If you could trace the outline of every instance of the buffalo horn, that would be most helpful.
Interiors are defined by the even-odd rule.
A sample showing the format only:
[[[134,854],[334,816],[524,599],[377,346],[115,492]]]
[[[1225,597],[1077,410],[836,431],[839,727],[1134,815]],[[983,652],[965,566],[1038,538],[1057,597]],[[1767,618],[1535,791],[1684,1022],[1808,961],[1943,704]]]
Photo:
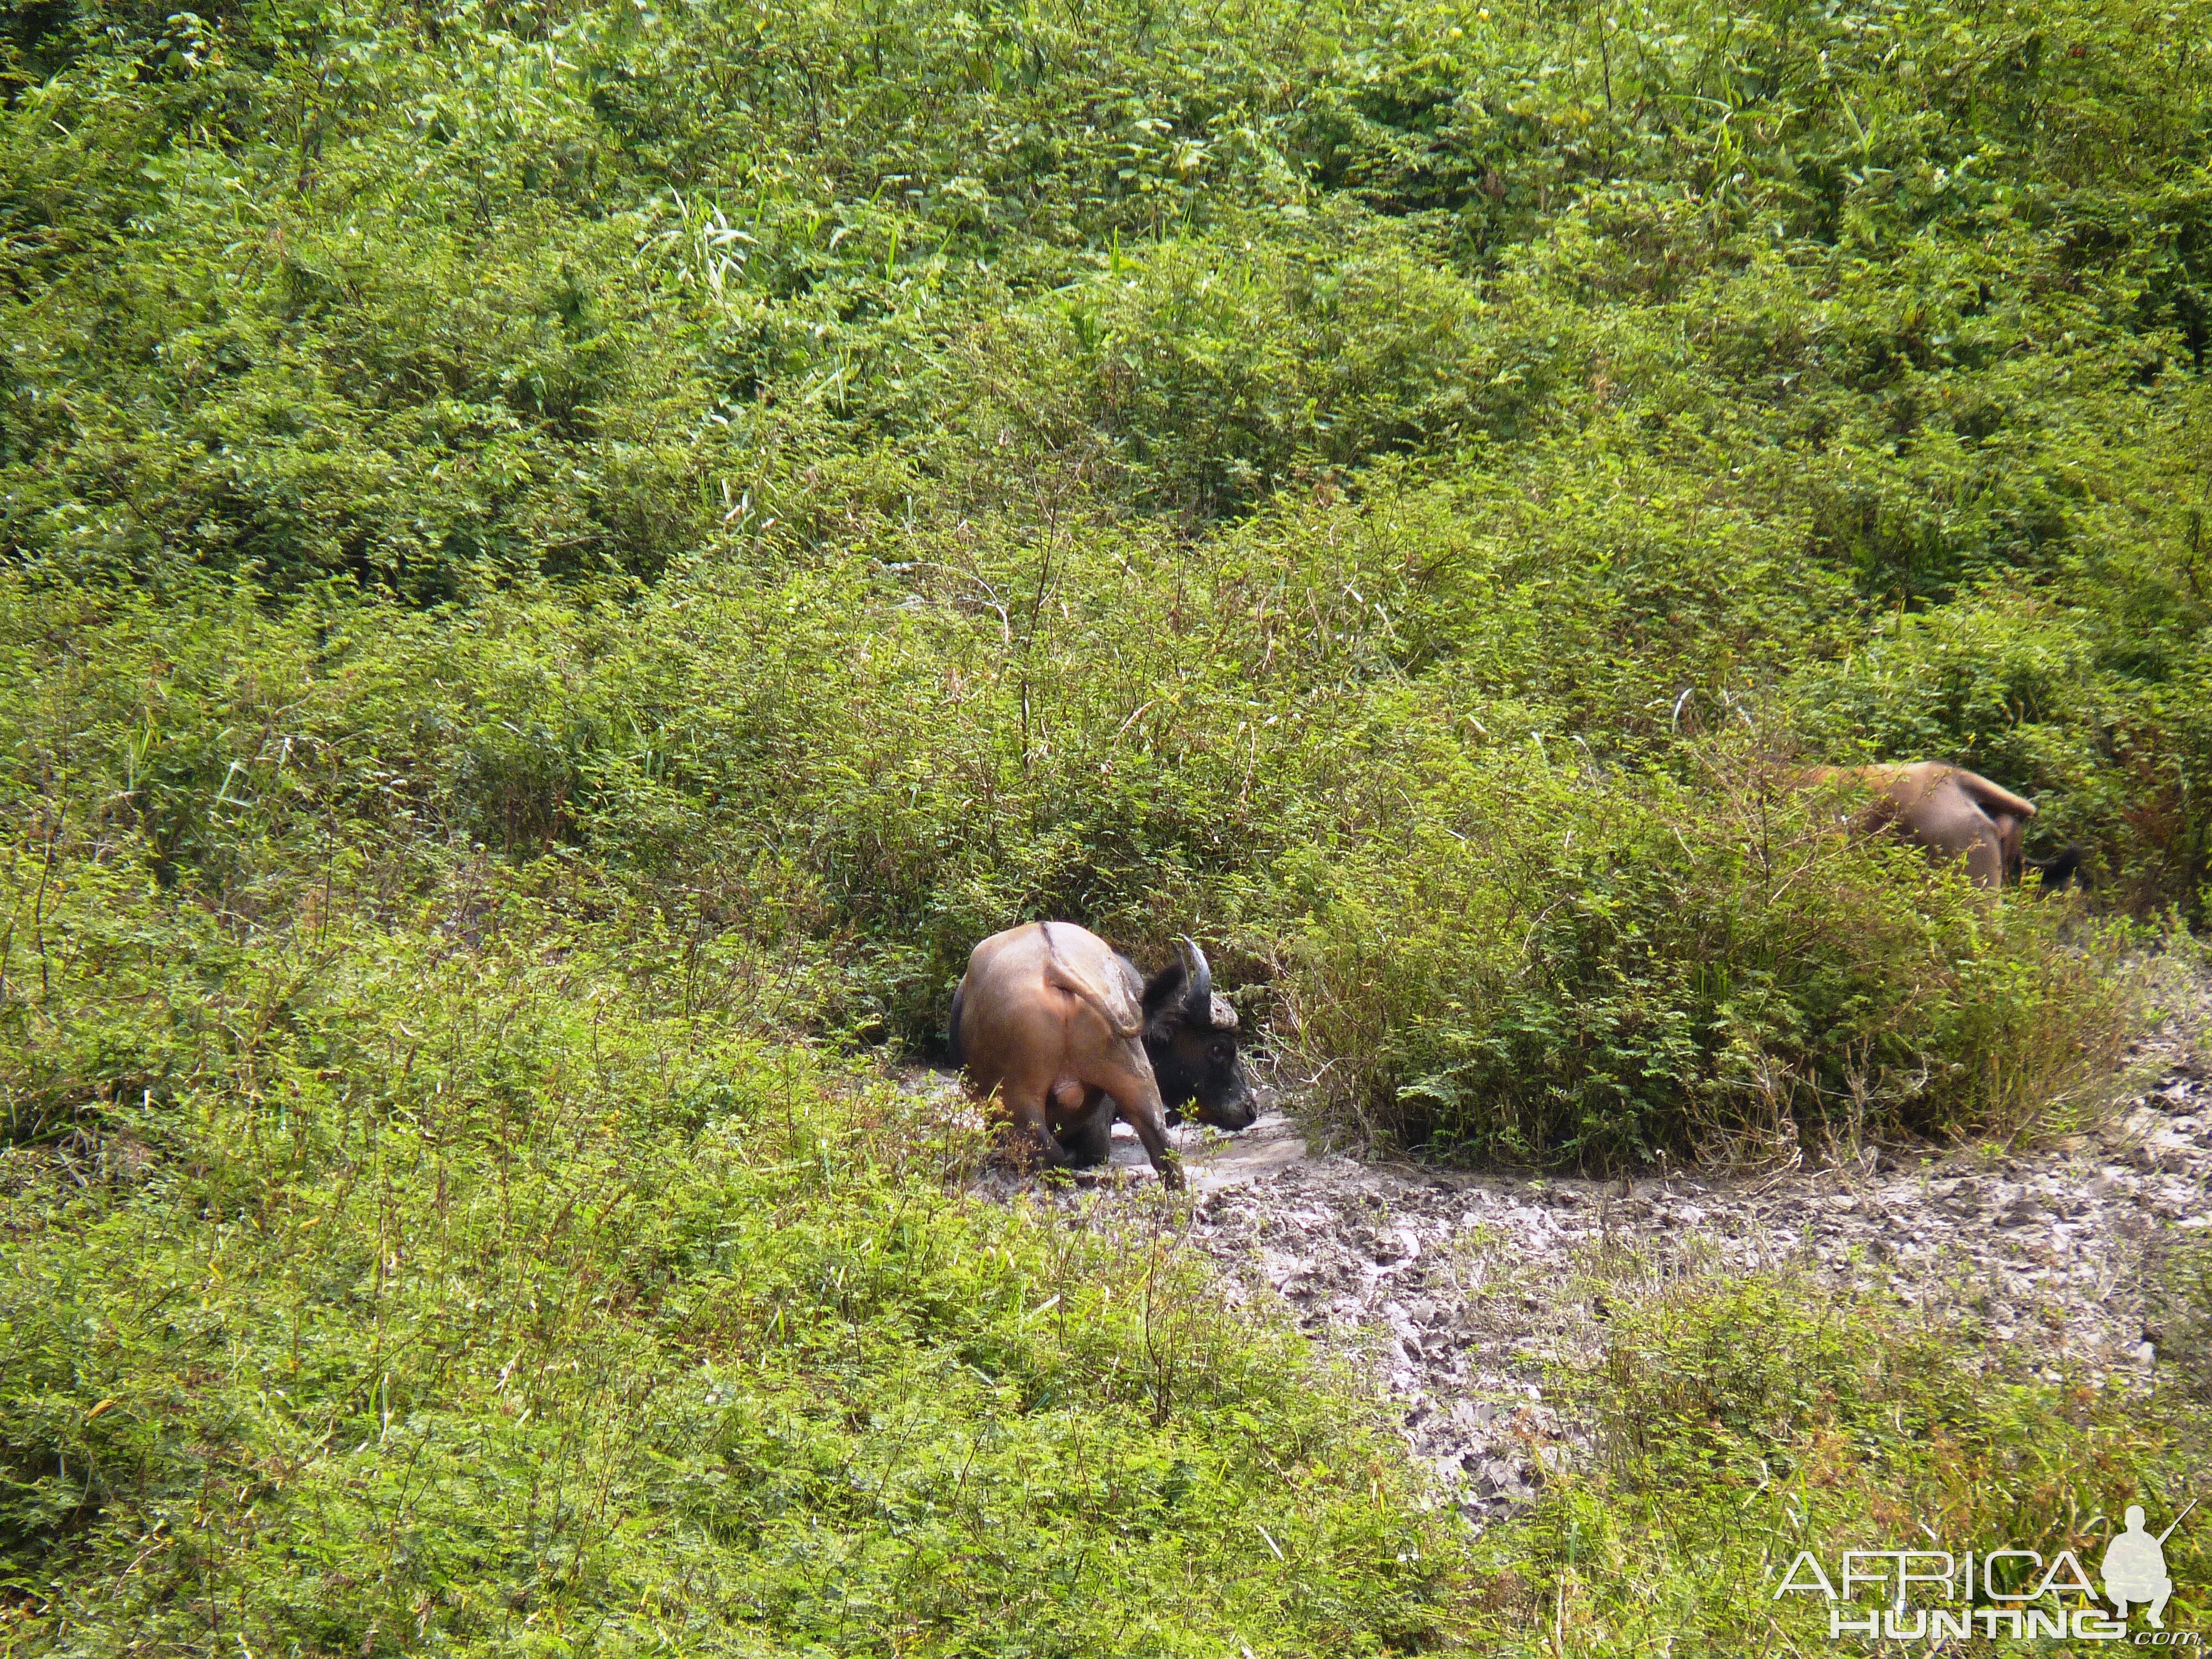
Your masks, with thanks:
[[[1182,941],[1188,951],[1190,960],[1187,965],[1188,981],[1186,1000],[1186,1012],[1188,1019],[1201,1025],[1211,1024],[1212,988],[1212,979],[1210,966],[1203,951],[1189,936],[1182,936]]]

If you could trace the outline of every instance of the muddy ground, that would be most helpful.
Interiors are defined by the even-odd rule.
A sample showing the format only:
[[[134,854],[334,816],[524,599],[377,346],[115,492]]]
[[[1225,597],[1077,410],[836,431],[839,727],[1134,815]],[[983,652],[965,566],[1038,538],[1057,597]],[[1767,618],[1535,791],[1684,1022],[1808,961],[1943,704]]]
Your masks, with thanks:
[[[1869,1150],[1831,1167],[1732,1178],[1700,1175],[1622,1181],[1480,1173],[1358,1160],[1314,1148],[1281,1109],[1233,1137],[1189,1127],[1172,1130],[1196,1194],[1189,1243],[1214,1260],[1230,1299],[1280,1298],[1306,1330],[1364,1370],[1400,1419],[1410,1449],[1440,1476],[1439,1491],[1478,1528],[1522,1506],[1579,1435],[1545,1397],[1551,1364],[1601,1345],[1608,1304],[1656,1292],[1686,1276],[1793,1267],[1841,1291],[1896,1299],[2003,1366],[2097,1377],[2147,1375],[2155,1350],[2143,1302],[2145,1249],[2159,1230],[2212,1226],[2212,985],[2175,981],[2164,997],[2169,1012],[2136,1045],[2096,1129],[2027,1151]],[[1153,1178],[1129,1130],[1119,1126],[1112,1166],[1069,1201],[1092,1205]],[[949,1073],[915,1079],[933,1093],[956,1086]]]

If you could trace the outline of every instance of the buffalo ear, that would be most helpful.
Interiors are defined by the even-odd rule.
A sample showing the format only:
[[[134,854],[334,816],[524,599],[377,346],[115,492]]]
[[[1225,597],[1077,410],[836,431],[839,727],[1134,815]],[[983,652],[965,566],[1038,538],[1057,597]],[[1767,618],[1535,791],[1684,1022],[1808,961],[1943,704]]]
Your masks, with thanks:
[[[1148,1024],[1170,1015],[1181,1006],[1187,976],[1185,966],[1179,959],[1156,973],[1146,982],[1140,1000],[1143,1012]]]

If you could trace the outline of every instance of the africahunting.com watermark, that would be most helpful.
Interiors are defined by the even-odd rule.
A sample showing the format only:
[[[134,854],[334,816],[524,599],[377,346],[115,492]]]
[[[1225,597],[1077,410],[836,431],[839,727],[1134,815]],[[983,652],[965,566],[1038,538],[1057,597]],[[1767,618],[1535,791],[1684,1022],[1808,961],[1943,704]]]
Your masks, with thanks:
[[[1814,1551],[1800,1551],[1774,1593],[1775,1600],[1793,1593],[1823,1596],[1829,1604],[1829,1638],[1941,1643],[1980,1635],[1995,1641],[2056,1638],[2085,1641],[2125,1641],[2139,1647],[2203,1649],[2199,1631],[2166,1629],[2164,1614],[2174,1589],[2164,1558],[2164,1544],[2196,1504],[2193,1499],[2162,1533],[2148,1533],[2142,1507],[2127,1508],[2124,1530],[2113,1535],[2100,1562],[2101,1594],[2072,1550],[2062,1551],[2047,1563],[2036,1551],[2010,1547],[1980,1553],[1914,1549],[1844,1551],[1832,1577]],[[1869,1606],[1863,1597],[1879,1588],[1887,1606]]]

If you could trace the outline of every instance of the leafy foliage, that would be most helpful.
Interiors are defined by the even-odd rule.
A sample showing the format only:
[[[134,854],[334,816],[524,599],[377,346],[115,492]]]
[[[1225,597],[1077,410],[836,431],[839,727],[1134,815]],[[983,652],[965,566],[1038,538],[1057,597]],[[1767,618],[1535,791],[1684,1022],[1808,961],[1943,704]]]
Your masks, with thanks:
[[[1700,1273],[1651,1284],[1637,1262],[1593,1261],[1589,1288],[1626,1300],[1592,1361],[1564,1369],[1559,1380],[1600,1425],[1589,1467],[1553,1485],[1534,1515],[1485,1541],[1495,1638],[1502,1652],[1659,1652],[1687,1643],[1765,1652],[1827,1638],[1829,1604],[1820,1596],[1776,1594],[1802,1550],[1811,1550],[1833,1581],[1841,1552],[1908,1547],[1990,1549],[1998,1539],[2051,1560],[2069,1548],[2092,1573],[2131,1502],[2171,1516],[2185,1506],[2207,1449],[2182,1372],[2163,1367],[2153,1390],[2123,1377],[2024,1378],[2045,1355],[2007,1349],[1966,1320],[1935,1332],[1871,1297],[1837,1298],[1790,1275],[1760,1275],[1725,1285]],[[2168,1617],[2196,1617],[2188,1586],[2203,1582],[2203,1544],[2176,1533],[2167,1558],[2178,1593]],[[2017,1559],[1998,1566],[1999,1583],[2020,1596],[2035,1586]]]
[[[38,1638],[58,1648],[617,1648],[672,1640],[732,1650],[1132,1651],[1399,1651],[1447,1633],[1452,1552],[1413,1507],[1400,1459],[1291,1340],[1224,1314],[1171,1226],[961,1195],[974,1136],[906,1096],[757,1033],[805,975],[734,942],[657,932],[587,869],[470,867],[400,915],[380,915],[357,870],[301,882],[287,926],[257,925],[83,863],[47,884],[36,971],[68,1027],[34,1023],[30,1070],[11,1064],[8,1267],[0,1279],[0,1577]]]
[[[21,0],[0,32],[0,802],[9,1238],[4,1520],[10,1589],[90,1648],[141,1629],[171,1644],[619,1644],[682,1627],[793,1647],[1352,1650],[1448,1640],[1463,1603],[1384,1460],[1264,1332],[1194,1324],[1169,1347],[1131,1307],[1193,1308],[1182,1288],[1048,1220],[945,1207],[935,1127],[847,1076],[844,1044],[928,1042],[968,945],[1021,915],[1079,917],[1148,956],[1194,931],[1273,1042],[1326,1072],[1319,1109],[1375,1140],[1591,1166],[1891,1133],[2009,1132],[2092,1076],[2121,1024],[2100,924],[2034,893],[1990,902],[1898,850],[1855,844],[1783,782],[1796,759],[1952,758],[2035,796],[2039,833],[2087,847],[2105,910],[2200,918],[2212,848],[2204,432],[2209,252],[2204,0],[2064,6],[1286,4],[989,9],[230,0],[202,16],[114,0]]]
[[[1769,775],[1718,775],[1687,788],[1661,777],[1631,787],[1515,757],[1440,785],[1395,839],[1322,878],[1316,921],[1289,997],[1311,1045],[1344,1058],[1340,1100],[1389,1099],[1395,1111],[1363,1125],[1370,1138],[1441,1141],[1524,1164],[1566,1154],[1598,1164],[1650,1163],[1683,1147],[1725,1163],[1752,1152],[1854,1151],[1863,1134],[1900,1129],[1931,1139],[2004,1132],[2035,1121],[2103,1066],[2124,1020],[2118,992],[2063,941],[2051,907],[2015,906],[1994,917],[1956,873],[1939,884],[1893,877],[1908,848],[1847,842],[1820,820],[1818,800]]]

